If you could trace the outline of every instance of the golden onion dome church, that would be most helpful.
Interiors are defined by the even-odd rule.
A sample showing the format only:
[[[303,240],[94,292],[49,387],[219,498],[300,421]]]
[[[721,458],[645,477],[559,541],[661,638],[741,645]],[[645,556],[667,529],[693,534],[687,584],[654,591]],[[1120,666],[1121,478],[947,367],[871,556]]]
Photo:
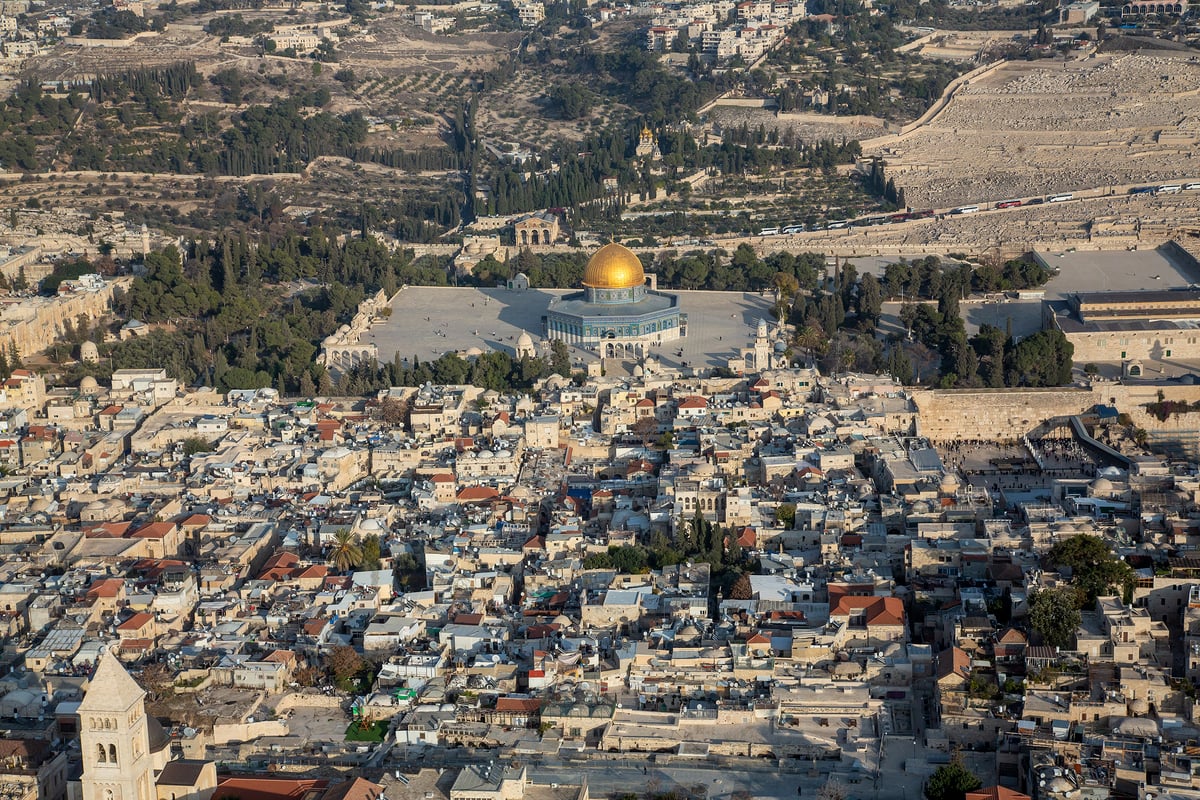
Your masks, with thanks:
[[[646,275],[637,255],[620,244],[610,243],[598,250],[587,263],[582,282],[583,290],[554,298],[548,306],[545,318],[545,337],[593,351],[602,358],[636,358],[645,356],[651,347],[686,336],[687,315],[681,311],[678,296],[657,290],[655,277]]]

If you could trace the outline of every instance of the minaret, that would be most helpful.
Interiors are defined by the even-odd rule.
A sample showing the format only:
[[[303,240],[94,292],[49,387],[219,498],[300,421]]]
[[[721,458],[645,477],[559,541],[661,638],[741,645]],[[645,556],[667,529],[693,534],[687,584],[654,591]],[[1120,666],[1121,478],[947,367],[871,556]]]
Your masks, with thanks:
[[[771,350],[768,328],[767,323],[765,319],[760,319],[757,327],[754,345],[754,369],[758,371],[766,370],[770,368],[770,362],[769,358]]]
[[[144,702],[145,692],[111,653],[106,652],[102,656],[78,710],[83,764],[81,783],[83,800],[155,800],[154,774]]]

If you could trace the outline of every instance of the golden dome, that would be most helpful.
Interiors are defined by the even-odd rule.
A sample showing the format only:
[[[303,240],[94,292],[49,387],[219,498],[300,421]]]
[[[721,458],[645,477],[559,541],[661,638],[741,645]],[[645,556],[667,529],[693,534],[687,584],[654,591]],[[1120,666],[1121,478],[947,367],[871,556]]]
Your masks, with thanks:
[[[627,248],[617,243],[610,243],[598,250],[590,259],[586,267],[582,282],[584,287],[602,289],[625,289],[639,286],[645,284],[645,277],[642,265],[636,254]]]

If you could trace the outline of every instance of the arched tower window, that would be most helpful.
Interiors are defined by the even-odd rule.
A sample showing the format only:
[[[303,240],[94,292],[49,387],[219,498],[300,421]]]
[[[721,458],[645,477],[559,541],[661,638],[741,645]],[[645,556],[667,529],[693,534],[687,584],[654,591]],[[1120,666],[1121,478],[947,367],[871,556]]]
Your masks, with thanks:
[[[118,763],[117,762],[117,752],[115,744],[109,744],[109,761],[114,764]]]
[[[97,756],[97,761],[100,763],[106,763],[107,761],[105,748],[103,744],[97,744],[98,751]]]
[[[113,789],[109,788],[104,790],[104,800],[115,800],[115,794]]]

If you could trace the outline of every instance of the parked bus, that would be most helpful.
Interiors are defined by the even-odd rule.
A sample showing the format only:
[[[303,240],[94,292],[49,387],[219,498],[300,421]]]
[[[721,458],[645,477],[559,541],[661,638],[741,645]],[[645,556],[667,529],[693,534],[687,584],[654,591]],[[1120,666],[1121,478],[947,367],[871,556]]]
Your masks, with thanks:
[[[979,207],[976,205],[968,205],[955,208],[949,213],[956,215],[974,213],[979,211]]]
[[[1050,203],[1063,202],[1068,201],[1073,199],[1073,193],[1063,193],[1061,194],[1057,194],[1047,197],[1046,202]]]
[[[1157,187],[1156,194],[1173,194],[1178,193],[1182,190],[1182,186],[1178,184],[1170,184],[1168,185],[1162,185]]]
[[[1004,209],[1022,206],[1023,202],[1022,200],[1012,199],[1014,200],[1007,200],[996,203],[995,207],[998,209]]]

